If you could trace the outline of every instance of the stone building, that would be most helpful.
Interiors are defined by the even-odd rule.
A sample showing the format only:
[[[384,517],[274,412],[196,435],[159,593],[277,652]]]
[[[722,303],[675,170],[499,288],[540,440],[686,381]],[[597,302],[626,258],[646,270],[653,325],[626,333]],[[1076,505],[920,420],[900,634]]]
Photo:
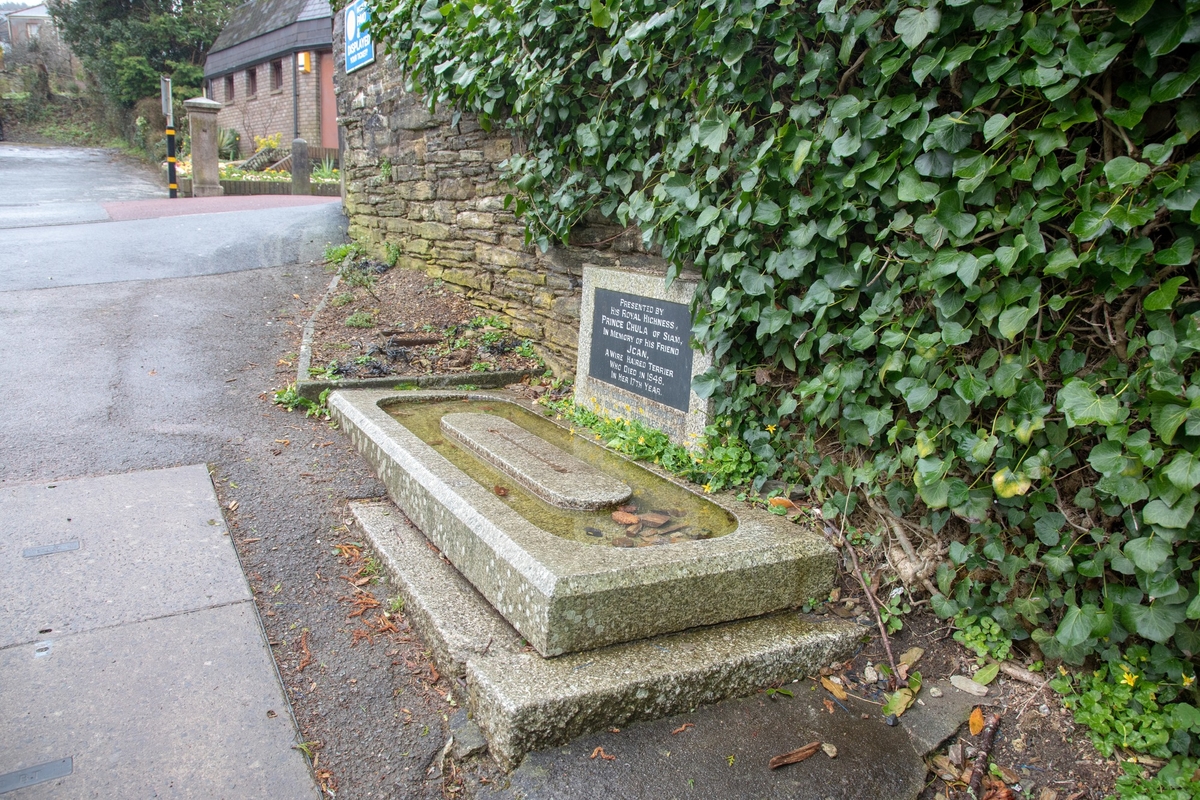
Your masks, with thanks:
[[[459,290],[468,301],[487,312],[508,318],[515,335],[532,340],[557,374],[574,373],[578,346],[583,267],[589,264],[663,273],[665,261],[642,252],[640,232],[612,226],[600,221],[572,233],[572,246],[557,246],[544,253],[524,242],[525,227],[506,206],[499,164],[519,146],[507,132],[486,132],[470,114],[456,119],[450,111],[430,112],[424,99],[404,91],[404,78],[390,56],[378,56],[373,64],[346,74],[344,14],[335,14],[333,35],[338,109],[344,137],[342,168],[350,236],[378,257],[399,251],[398,265],[424,272]]]
[[[339,147],[337,117],[333,86],[332,13],[328,0],[252,0],[237,8],[207,55],[205,64],[206,96],[224,104],[218,115],[218,127],[239,131],[243,157],[254,152],[254,136],[265,137],[279,133],[284,144],[298,136],[304,138],[313,150],[320,148],[335,150]]]

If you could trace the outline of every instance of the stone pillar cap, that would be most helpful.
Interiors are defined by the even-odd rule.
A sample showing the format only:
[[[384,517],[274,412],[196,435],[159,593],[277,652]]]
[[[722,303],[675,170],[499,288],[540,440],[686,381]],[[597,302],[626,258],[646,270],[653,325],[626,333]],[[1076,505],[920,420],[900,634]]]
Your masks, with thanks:
[[[189,99],[184,101],[184,106],[188,111],[207,112],[217,112],[223,107],[222,103],[203,97]]]

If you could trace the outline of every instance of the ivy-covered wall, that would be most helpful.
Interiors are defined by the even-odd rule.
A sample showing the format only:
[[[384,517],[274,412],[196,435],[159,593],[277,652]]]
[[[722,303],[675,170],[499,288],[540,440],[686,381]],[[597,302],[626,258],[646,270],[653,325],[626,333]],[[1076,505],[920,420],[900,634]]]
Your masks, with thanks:
[[[429,98],[520,134],[529,145],[504,166],[518,194],[514,207],[542,245],[564,239],[594,210],[641,229],[677,270],[693,262],[705,277],[693,334],[719,364],[695,383],[725,421],[713,443],[747,448],[757,457],[757,477],[803,482],[830,517],[870,506],[882,537],[906,530],[949,552],[929,587],[939,614],[986,614],[1041,656],[1077,662],[1093,654],[1114,662],[1137,640],[1153,645],[1153,668],[1194,699],[1200,613],[1200,291],[1195,258],[1200,174],[1193,174],[1200,126],[1200,0],[819,0],[681,0],[475,1],[380,0],[374,26]],[[1176,753],[1193,746],[1189,733],[1171,740]]]
[[[516,336],[531,339],[558,375],[575,372],[582,271],[585,263],[665,272],[666,262],[644,254],[640,237],[602,223],[580,226],[575,241],[606,241],[602,247],[556,246],[545,252],[525,244],[525,227],[504,204],[506,191],[497,165],[512,154],[515,140],[507,130],[488,134],[472,114],[457,115],[447,108],[431,113],[424,98],[404,90],[404,77],[391,60],[380,53],[374,65],[345,75],[341,13],[336,15],[335,58],[340,68],[335,80],[340,122],[345,132],[345,200],[350,236],[381,259],[399,252],[398,266],[422,271],[457,288],[475,306],[508,319]]]

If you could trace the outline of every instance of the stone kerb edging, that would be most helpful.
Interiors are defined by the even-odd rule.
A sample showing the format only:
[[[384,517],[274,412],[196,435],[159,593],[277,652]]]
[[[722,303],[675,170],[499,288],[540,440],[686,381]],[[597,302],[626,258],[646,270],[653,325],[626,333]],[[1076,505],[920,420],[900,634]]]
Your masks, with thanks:
[[[316,319],[337,290],[340,283],[340,275],[335,275],[304,327],[297,361],[296,390],[301,397],[318,402],[321,394],[327,390],[348,389],[395,389],[402,385],[425,389],[433,389],[469,385],[486,389],[500,388],[538,375],[540,370],[504,371],[481,373],[448,373],[425,375],[333,380],[313,380],[309,375],[312,359],[312,340],[314,335]]]

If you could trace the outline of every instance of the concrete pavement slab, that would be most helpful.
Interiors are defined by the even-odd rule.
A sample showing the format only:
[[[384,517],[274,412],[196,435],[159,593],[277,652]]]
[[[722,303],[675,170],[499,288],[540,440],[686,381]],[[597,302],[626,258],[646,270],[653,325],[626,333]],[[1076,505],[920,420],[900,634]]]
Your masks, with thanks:
[[[0,525],[8,534],[0,538],[0,564],[4,564],[4,587],[0,594],[0,649],[49,635],[53,637],[252,599],[227,532],[205,465],[192,466],[59,482],[5,487],[0,490]],[[74,548],[53,553],[53,548],[64,545]]]
[[[477,797],[531,800],[651,800],[741,798],[793,800],[905,800],[916,797],[924,785],[925,763],[914,751],[902,728],[885,726],[875,706],[851,698],[830,712],[822,700],[827,696],[806,680],[788,686],[795,697],[761,695],[702,708],[687,714],[586,736],[563,747],[530,754],[506,783],[478,793]],[[836,746],[835,759],[820,750],[807,760],[775,770],[768,769],[770,759],[815,741]],[[610,759],[593,757],[599,746]]]
[[[251,602],[241,603],[61,637],[0,650],[0,726],[4,743],[0,750],[0,776],[70,757],[71,774],[12,792],[13,800],[93,798],[318,798],[303,755],[294,748],[294,728]]]

